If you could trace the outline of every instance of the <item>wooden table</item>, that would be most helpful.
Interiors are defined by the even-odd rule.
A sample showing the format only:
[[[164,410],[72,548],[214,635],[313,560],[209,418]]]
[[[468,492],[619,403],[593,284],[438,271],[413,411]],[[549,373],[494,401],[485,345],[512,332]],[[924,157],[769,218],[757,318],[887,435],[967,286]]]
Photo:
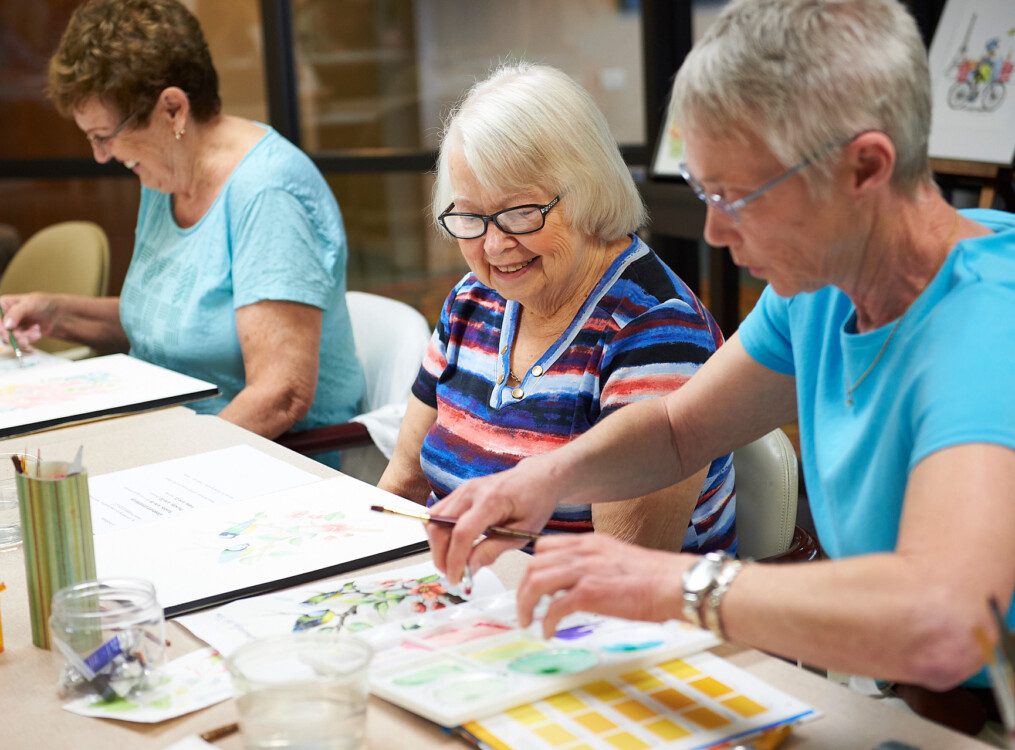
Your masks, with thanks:
[[[163,748],[188,735],[202,732],[238,719],[233,700],[161,724],[147,725],[85,718],[63,711],[55,690],[60,656],[32,646],[21,548],[0,553],[0,571],[9,589],[1,595],[6,650],[0,656],[0,747],[7,749]],[[175,408],[60,429],[0,442],[0,452],[42,449],[44,457],[70,459],[79,445],[84,445],[85,466],[92,475],[245,443],[323,477],[332,476],[333,470],[214,417],[196,415],[182,407]],[[722,646],[715,651],[758,677],[821,710],[825,717],[797,728],[784,748],[871,748],[891,738],[921,748],[985,748],[984,744],[937,726],[907,712],[864,697],[792,665],[750,649]],[[452,748],[458,750],[467,747],[463,741],[449,737],[436,726],[379,699],[371,698],[368,716],[368,747],[374,750]],[[508,588],[518,585],[528,557],[517,551],[502,557],[492,568]],[[166,627],[171,643],[168,658],[174,658],[205,645],[172,621]],[[362,570],[365,574],[422,562],[428,558],[424,554]],[[217,747],[238,750],[243,746],[238,734],[217,741]]]

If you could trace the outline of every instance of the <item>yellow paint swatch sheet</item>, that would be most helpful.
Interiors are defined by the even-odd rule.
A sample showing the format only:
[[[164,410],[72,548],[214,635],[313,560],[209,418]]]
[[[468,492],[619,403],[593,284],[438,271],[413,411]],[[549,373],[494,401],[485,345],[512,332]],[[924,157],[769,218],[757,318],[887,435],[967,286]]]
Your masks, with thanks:
[[[711,653],[701,653],[618,675],[614,679],[593,681],[573,690],[518,707],[489,718],[464,725],[463,729],[495,750],[644,750],[651,748],[693,750],[753,736],[765,730],[818,717],[819,712]]]

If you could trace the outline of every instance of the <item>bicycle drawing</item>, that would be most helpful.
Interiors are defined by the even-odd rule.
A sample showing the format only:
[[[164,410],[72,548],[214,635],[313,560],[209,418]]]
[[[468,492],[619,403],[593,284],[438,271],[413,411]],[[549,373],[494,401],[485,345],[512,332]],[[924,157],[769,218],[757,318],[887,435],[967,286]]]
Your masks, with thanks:
[[[978,16],[974,13],[971,18],[963,41],[946,73],[954,81],[948,90],[947,105],[954,110],[993,112],[1000,107],[1006,95],[1006,88],[1013,70],[1012,52],[1009,48],[1004,59],[999,59],[1000,38],[995,36],[986,40],[982,54],[977,57],[967,57],[968,43]]]

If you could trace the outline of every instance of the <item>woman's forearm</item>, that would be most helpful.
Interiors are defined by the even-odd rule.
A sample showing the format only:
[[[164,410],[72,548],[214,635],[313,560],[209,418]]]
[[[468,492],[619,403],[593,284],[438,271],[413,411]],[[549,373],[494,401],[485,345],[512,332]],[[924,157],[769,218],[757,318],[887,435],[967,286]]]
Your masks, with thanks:
[[[51,336],[77,342],[102,351],[113,352],[120,352],[129,350],[129,342],[120,321],[118,297],[91,298],[74,295],[54,295],[55,314],[53,314]]]

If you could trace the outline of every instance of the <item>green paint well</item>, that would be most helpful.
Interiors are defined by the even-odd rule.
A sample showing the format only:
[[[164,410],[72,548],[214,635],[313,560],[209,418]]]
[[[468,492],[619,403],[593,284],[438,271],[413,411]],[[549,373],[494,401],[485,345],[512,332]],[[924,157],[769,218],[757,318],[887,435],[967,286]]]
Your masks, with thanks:
[[[515,659],[507,665],[508,669],[519,673],[535,675],[551,675],[571,674],[589,669],[597,664],[598,660],[594,653],[585,649],[555,649],[536,653],[528,654]]]
[[[463,668],[457,664],[449,663],[439,663],[401,677],[395,678],[393,684],[406,687],[414,687],[429,684],[447,677],[464,672]]]

